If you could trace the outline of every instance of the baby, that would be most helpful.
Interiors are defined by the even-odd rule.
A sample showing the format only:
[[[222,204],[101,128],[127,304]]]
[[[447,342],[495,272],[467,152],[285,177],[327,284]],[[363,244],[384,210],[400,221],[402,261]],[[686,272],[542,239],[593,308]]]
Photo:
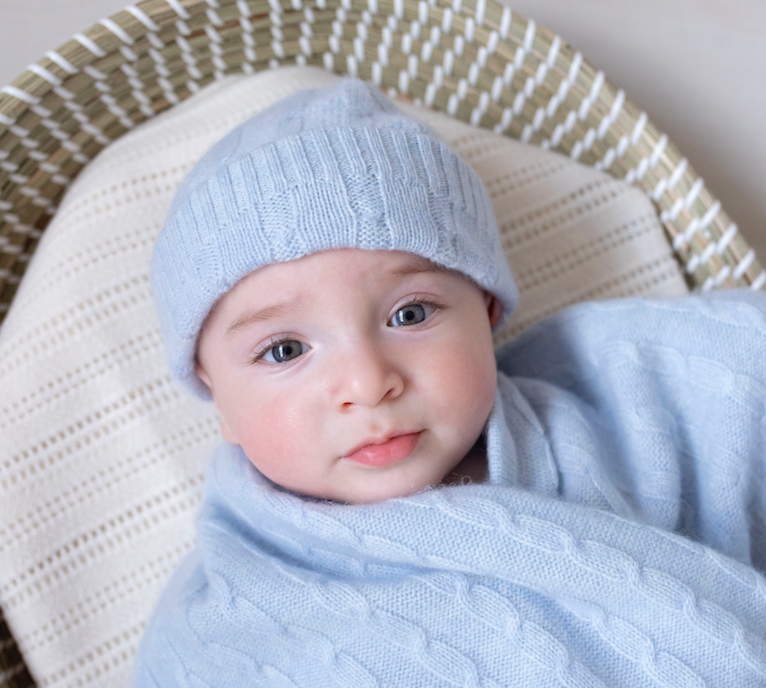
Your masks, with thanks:
[[[481,435],[495,397],[496,367],[490,332],[514,307],[518,294],[504,258],[487,193],[474,171],[426,126],[405,117],[378,92],[349,79],[334,90],[300,93],[246,123],[217,145],[184,182],[155,253],[151,277],[175,374],[196,392],[212,398],[220,414],[224,439],[240,446],[259,471],[279,485],[304,495],[347,502],[371,502],[411,493],[439,483],[452,472],[481,475],[484,467],[472,448]]]
[[[143,639],[134,686],[633,686],[764,685],[766,678],[766,583],[757,569],[766,568],[766,461],[764,455],[766,304],[762,295],[743,292],[670,301],[630,301],[580,306],[547,320],[495,354],[491,334],[516,307],[517,291],[503,255],[487,192],[473,170],[426,126],[404,116],[374,88],[349,78],[331,89],[300,92],[246,122],[213,147],[183,183],[155,250],[150,275],[173,373],[191,391],[215,402],[225,443],[209,462],[195,548],[172,577]]]

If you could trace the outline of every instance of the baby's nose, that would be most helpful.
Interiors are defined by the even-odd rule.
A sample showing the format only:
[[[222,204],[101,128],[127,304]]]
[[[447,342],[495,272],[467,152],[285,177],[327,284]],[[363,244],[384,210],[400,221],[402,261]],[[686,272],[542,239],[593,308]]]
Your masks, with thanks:
[[[379,345],[372,343],[354,346],[352,352],[346,352],[339,357],[336,368],[338,372],[338,386],[336,390],[336,403],[341,410],[349,410],[356,406],[373,407],[384,401],[390,401],[401,395],[404,390],[404,377],[399,367],[386,354]]]

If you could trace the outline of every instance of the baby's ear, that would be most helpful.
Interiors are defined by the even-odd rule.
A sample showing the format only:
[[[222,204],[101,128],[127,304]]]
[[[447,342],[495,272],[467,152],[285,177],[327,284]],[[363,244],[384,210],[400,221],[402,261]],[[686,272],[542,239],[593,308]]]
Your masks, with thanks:
[[[230,444],[239,445],[240,443],[236,434],[227,422],[223,414],[219,412],[220,416],[221,432],[223,438],[226,442]]]
[[[502,306],[498,298],[490,293],[485,291],[484,295],[489,317],[490,325],[493,329],[498,323],[502,315]]]
[[[206,373],[203,369],[198,362],[195,365],[195,371],[197,375],[208,388],[212,393],[212,386],[209,378]]]

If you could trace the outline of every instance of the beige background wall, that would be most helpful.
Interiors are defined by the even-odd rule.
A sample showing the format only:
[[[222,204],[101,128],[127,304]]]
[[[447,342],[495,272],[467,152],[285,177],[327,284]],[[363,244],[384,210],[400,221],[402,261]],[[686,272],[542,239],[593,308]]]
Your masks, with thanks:
[[[702,176],[757,251],[762,261],[766,261],[766,20],[766,0],[507,0],[512,9],[528,16],[557,33],[583,52],[584,56],[601,69],[668,134]],[[29,64],[74,33],[123,8],[126,0],[0,0],[0,84],[8,83]]]

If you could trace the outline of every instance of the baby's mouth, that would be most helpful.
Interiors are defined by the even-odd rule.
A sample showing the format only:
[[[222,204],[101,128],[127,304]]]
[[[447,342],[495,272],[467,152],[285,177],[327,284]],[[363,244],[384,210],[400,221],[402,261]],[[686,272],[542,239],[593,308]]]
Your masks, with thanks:
[[[414,450],[423,431],[419,432],[397,435],[379,442],[373,440],[357,448],[342,458],[373,467],[384,467],[406,459]]]

